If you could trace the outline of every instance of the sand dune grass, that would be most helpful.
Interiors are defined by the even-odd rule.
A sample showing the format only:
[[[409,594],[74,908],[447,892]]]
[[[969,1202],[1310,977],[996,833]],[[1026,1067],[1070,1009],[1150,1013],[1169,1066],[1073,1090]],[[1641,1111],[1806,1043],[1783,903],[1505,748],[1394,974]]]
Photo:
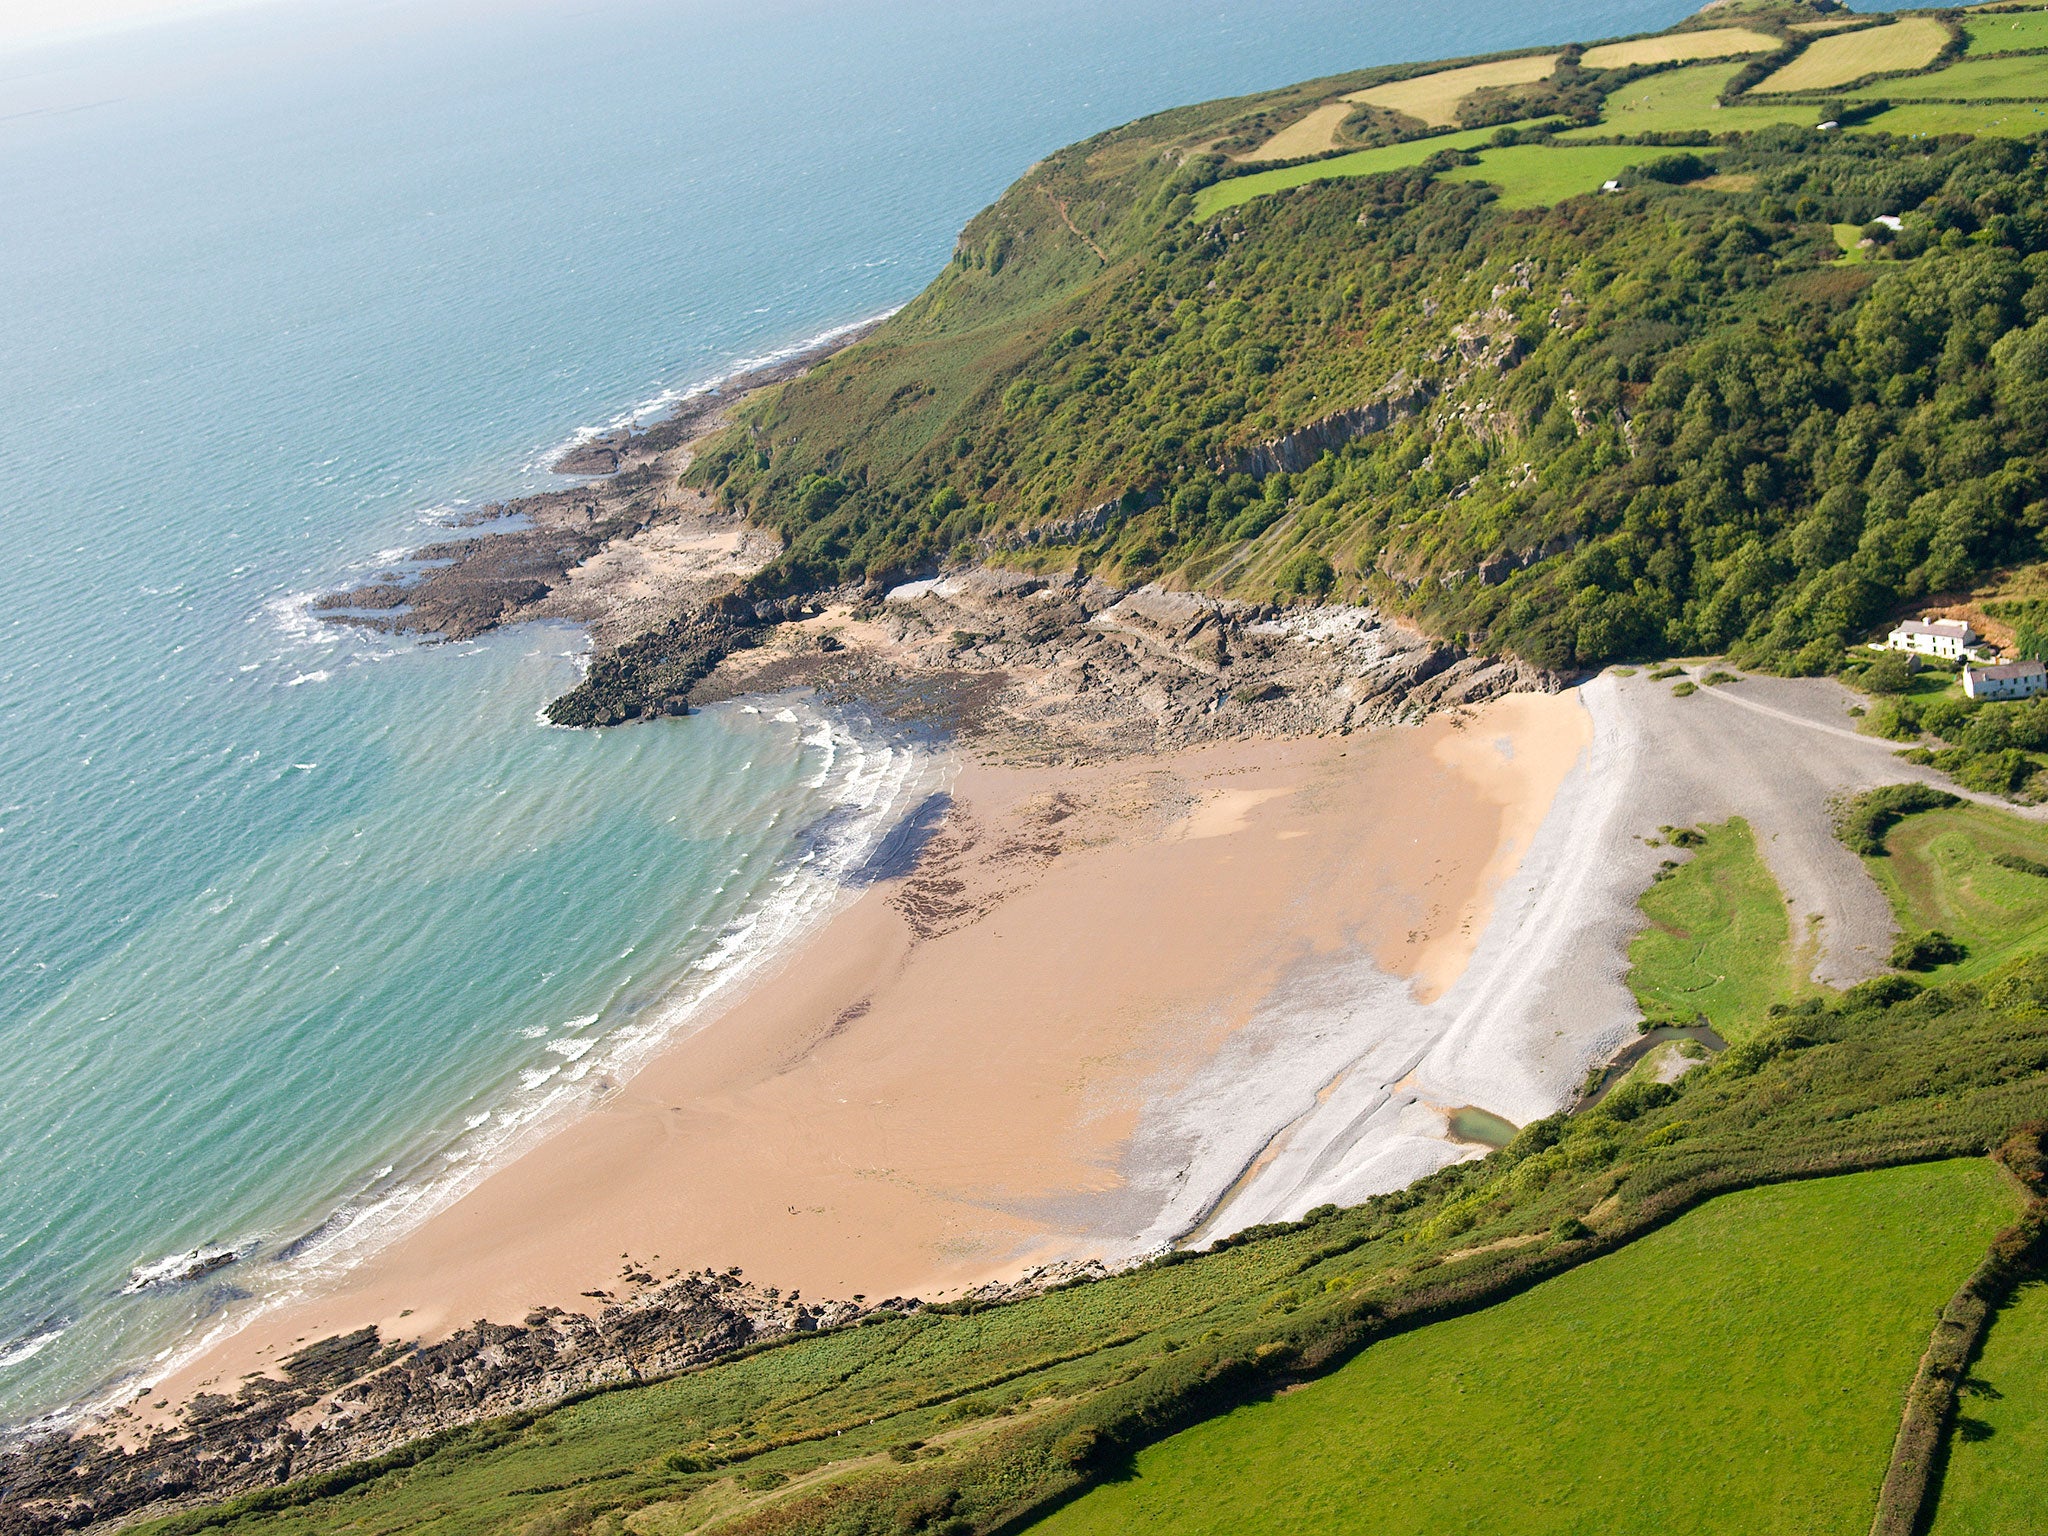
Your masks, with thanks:
[[[1582,65],[1592,70],[1674,62],[1686,60],[1727,58],[1747,54],[1773,51],[1782,45],[1778,38],[1746,28],[1719,28],[1638,39],[1590,48],[1582,55]]]
[[[1500,60],[1447,70],[1358,91],[1346,99],[1375,105],[1412,117],[1431,126],[1451,126],[1457,122],[1456,109],[1463,100],[1477,90],[1538,82],[1547,79],[1554,71],[1559,55],[1552,53]]]
[[[1949,40],[1949,30],[1938,20],[1929,16],[1911,16],[1884,26],[1820,37],[1795,59],[1765,79],[1754,89],[1760,93],[1781,93],[1833,89],[1869,75],[1918,69],[1930,64]]]
[[[1378,1342],[1332,1376],[1201,1424],[1137,1454],[1132,1476],[1099,1487],[1034,1528],[1050,1536],[1263,1530],[1429,1536],[1444,1532],[1798,1532],[1859,1536],[1868,1527],[1898,1420],[1900,1398],[1926,1342],[1929,1317],[1975,1264],[2014,1206],[1988,1162],[1943,1162],[1747,1191],[1716,1200],[1639,1242],[1486,1310]]]

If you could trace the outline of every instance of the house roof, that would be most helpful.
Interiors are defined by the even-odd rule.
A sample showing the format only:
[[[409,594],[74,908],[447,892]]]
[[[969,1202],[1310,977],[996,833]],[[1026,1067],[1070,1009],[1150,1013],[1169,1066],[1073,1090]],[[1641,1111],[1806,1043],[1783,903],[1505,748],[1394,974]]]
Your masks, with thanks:
[[[1950,638],[1973,637],[1975,632],[1966,621],[1941,619],[1931,621],[1914,619],[1903,621],[1893,629],[1892,634],[1922,634]]]
[[[2023,680],[2048,676],[2048,664],[2038,661],[2020,661],[2016,662],[1966,668],[1975,678],[1995,680]]]

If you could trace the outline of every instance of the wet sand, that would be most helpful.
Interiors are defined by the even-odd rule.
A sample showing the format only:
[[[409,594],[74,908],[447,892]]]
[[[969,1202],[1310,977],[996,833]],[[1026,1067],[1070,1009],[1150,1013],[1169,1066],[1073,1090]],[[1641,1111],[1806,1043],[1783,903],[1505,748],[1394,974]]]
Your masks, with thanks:
[[[1170,1206],[1200,1213],[1225,1192],[1238,1170],[1210,1171],[1164,1195],[1140,1128],[1212,1072],[1248,1022],[1280,1004],[1303,968],[1356,961],[1427,1004],[1457,983],[1486,927],[1495,893],[1518,866],[1591,735],[1584,705],[1568,694],[1512,696],[1413,726],[1312,741],[1247,743],[1070,769],[964,768],[948,816],[909,877],[870,888],[714,1022],[669,1049],[607,1101],[363,1264],[328,1294],[268,1313],[154,1391],[173,1400],[233,1381],[309,1340],[375,1322],[387,1337],[433,1339],[477,1319],[517,1320],[538,1304],[589,1310],[591,1289],[618,1293],[625,1256],[654,1272],[741,1266],[750,1278],[819,1297],[939,1296],[1056,1258],[1129,1255]],[[1445,1141],[1439,1162],[1473,1152]]]

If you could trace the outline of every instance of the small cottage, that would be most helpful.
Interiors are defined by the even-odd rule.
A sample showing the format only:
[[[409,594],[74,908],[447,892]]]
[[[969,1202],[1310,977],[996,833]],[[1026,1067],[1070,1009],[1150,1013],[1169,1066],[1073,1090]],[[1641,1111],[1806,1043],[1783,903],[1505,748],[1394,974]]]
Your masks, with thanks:
[[[1946,619],[1916,619],[1904,621],[1890,632],[1886,644],[1893,649],[1958,660],[1979,643],[1980,638],[1966,621]]]
[[[1965,694],[1972,699],[2009,700],[2030,698],[2048,692],[2048,666],[2039,661],[2021,661],[1987,666],[1964,666],[1962,680]]]

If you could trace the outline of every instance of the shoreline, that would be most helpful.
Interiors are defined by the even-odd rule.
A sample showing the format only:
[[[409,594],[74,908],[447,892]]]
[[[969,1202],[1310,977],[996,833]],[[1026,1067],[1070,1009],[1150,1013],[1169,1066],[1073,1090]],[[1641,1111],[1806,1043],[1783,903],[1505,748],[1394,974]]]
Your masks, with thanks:
[[[503,1322],[544,1309],[630,1300],[607,1282],[623,1250],[646,1277],[674,1269],[741,1270],[808,1297],[951,1296],[1050,1264],[1129,1261],[1161,1243],[1132,1203],[1171,1171],[1140,1133],[1146,1117],[1181,1099],[1272,993],[1330,954],[1347,953],[1402,984],[1432,993],[1478,941],[1504,852],[1518,860],[1522,823],[1546,806],[1582,745],[1567,728],[1565,752],[1531,753],[1517,785],[1489,775],[1453,716],[1419,726],[1323,740],[1214,746],[1167,759],[1121,759],[1076,772],[966,764],[913,869],[856,896],[696,1029],[673,1040],[607,1101],[562,1127],[309,1301],[260,1315],[194,1365],[153,1379],[148,1423],[167,1424],[180,1404],[321,1337],[375,1325],[381,1339],[435,1345],[480,1316]],[[1414,838],[1381,824],[1389,791],[1419,787],[1436,811],[1432,865],[1403,895],[1375,880],[1312,921],[1302,905],[1338,878],[1331,850],[1377,846],[1376,866],[1396,871]],[[1583,713],[1572,696],[1521,696],[1476,711],[1479,720],[1525,717],[1476,745],[1488,754],[1509,734],[1526,743]],[[810,1213],[817,1232],[767,1230],[765,1211]],[[1183,935],[1141,959],[1128,952],[1148,931]],[[1480,1151],[1440,1140],[1440,1162]],[[1045,975],[1045,953],[1064,957],[1060,975]]]

